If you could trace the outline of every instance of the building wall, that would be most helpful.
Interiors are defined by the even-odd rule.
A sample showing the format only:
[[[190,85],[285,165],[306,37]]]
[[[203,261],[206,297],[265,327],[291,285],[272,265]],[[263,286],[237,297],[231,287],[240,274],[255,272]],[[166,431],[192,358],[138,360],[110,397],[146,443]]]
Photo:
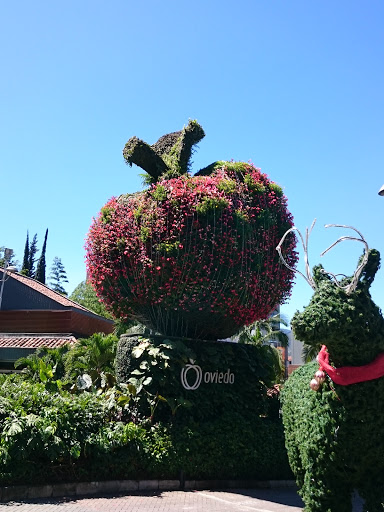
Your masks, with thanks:
[[[299,367],[304,364],[305,364],[302,358],[302,353],[303,343],[295,338],[292,331],[288,329],[282,329],[287,334],[289,338],[288,353],[288,374],[292,373],[293,370]]]
[[[17,311],[0,311],[0,332],[9,333],[67,333],[71,332],[71,310],[55,311],[20,310]]]
[[[60,311],[55,310],[47,311],[29,310],[7,311],[0,311],[0,332],[7,333],[72,333],[78,337],[86,337],[91,335],[96,332],[102,332],[106,334],[112,333],[114,328],[114,322],[90,313],[77,311],[73,308]]]

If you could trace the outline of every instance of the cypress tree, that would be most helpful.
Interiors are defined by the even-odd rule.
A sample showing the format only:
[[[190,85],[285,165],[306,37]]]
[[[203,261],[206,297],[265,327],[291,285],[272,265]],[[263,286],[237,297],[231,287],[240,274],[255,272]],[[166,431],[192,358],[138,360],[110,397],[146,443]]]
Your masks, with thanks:
[[[41,252],[41,254],[37,264],[35,276],[35,279],[44,284],[45,284],[46,274],[46,261],[45,257],[46,251],[47,238],[48,234],[48,230],[47,228],[45,235],[43,246]]]
[[[37,246],[37,234],[35,234],[29,248],[28,265],[28,274],[26,274],[30,277],[35,277],[35,269],[34,265],[36,261],[36,260],[35,256],[38,251]]]
[[[27,235],[25,245],[23,261],[21,273],[24,275],[28,276],[29,274],[29,233],[27,230]]]

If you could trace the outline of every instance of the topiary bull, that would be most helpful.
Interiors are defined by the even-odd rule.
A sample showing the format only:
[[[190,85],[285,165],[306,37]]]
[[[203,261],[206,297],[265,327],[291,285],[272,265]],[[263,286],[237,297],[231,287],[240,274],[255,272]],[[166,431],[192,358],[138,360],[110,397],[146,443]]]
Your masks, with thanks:
[[[336,276],[325,271],[321,265],[314,268],[311,277],[307,261],[307,280],[314,289],[313,297],[302,313],[296,312],[292,320],[292,327],[296,338],[309,345],[322,347],[317,362],[308,363],[294,372],[285,385],[282,395],[282,410],[289,461],[296,478],[307,512],[341,512],[352,511],[352,491],[357,490],[365,502],[364,510],[370,512],[383,511],[384,505],[384,320],[380,310],[372,301],[369,290],[380,264],[380,256],[377,250],[370,250],[361,234],[355,230],[360,237],[343,237],[334,244],[346,239],[358,240],[364,243],[365,251],[353,276],[338,281]],[[284,236],[277,249],[281,252]],[[304,248],[307,256],[308,231],[307,238]]]

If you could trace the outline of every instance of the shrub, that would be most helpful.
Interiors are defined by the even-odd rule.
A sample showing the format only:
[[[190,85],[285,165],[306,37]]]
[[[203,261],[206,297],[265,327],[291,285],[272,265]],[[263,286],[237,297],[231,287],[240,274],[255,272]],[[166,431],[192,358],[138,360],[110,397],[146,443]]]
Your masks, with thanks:
[[[20,376],[0,377],[0,485],[37,484],[70,481],[153,478],[175,479],[179,477],[181,471],[190,479],[216,478],[289,478],[281,422],[262,418],[253,421],[244,418],[229,409],[222,415],[205,422],[182,422],[147,424],[124,423],[117,420],[119,405],[110,393],[98,395],[85,392],[79,395],[72,395],[66,392],[49,393],[42,384],[23,381]]]
[[[47,391],[43,384],[27,382],[17,377],[5,379],[1,386],[0,397],[0,427],[1,431],[0,450],[1,465],[2,469],[1,478],[6,480],[8,475],[12,475],[13,481],[43,481],[46,476],[46,468],[55,471],[58,478],[60,472],[69,472],[74,465],[74,461],[85,455],[85,447],[87,439],[90,434],[95,433],[104,425],[106,417],[106,405],[96,396],[88,393],[77,396],[66,393],[52,393]]]
[[[274,359],[267,357],[266,350],[270,347],[218,342],[201,342],[194,340],[167,338],[159,336],[144,337],[127,335],[120,338],[116,359],[116,373],[118,382],[144,383],[144,390],[139,401],[139,409],[142,415],[152,416],[145,391],[156,401],[151,408],[157,407],[154,415],[155,419],[169,420],[177,407],[177,418],[188,422],[192,419],[205,422],[222,415],[225,411],[230,410],[250,420],[254,420],[262,415],[267,416],[270,399],[267,393],[268,387],[274,383],[276,378]],[[203,375],[207,372],[215,379],[220,373],[233,375],[233,383],[205,382],[203,378],[198,389],[190,390],[184,388],[181,379],[183,369],[192,363],[200,367]]]
[[[88,338],[83,338],[79,339],[68,354],[65,361],[66,373],[66,379],[72,381],[79,375],[83,373],[89,373],[92,377],[93,381],[99,383],[102,373],[114,373],[114,364],[118,339],[115,335],[111,334],[106,335],[102,333],[95,333]]]

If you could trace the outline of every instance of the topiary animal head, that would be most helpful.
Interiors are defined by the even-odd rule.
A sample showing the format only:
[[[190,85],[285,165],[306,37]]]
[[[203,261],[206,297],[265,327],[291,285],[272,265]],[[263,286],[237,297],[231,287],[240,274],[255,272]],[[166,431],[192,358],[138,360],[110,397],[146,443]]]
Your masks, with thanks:
[[[326,345],[335,365],[346,364],[363,364],[372,360],[377,353],[384,349],[384,322],[380,310],[371,299],[369,290],[380,264],[380,253],[374,249],[370,250],[361,234],[357,232],[361,238],[343,237],[330,247],[323,254],[340,241],[348,239],[360,240],[365,246],[365,251],[358,263],[357,268],[354,274],[339,281],[336,276],[329,272],[325,271],[322,265],[315,266],[312,275],[308,271],[306,279],[314,290],[310,303],[302,312],[296,312],[291,321],[292,328],[296,338],[305,344],[320,349],[322,345]],[[305,254],[308,246],[304,244]]]

